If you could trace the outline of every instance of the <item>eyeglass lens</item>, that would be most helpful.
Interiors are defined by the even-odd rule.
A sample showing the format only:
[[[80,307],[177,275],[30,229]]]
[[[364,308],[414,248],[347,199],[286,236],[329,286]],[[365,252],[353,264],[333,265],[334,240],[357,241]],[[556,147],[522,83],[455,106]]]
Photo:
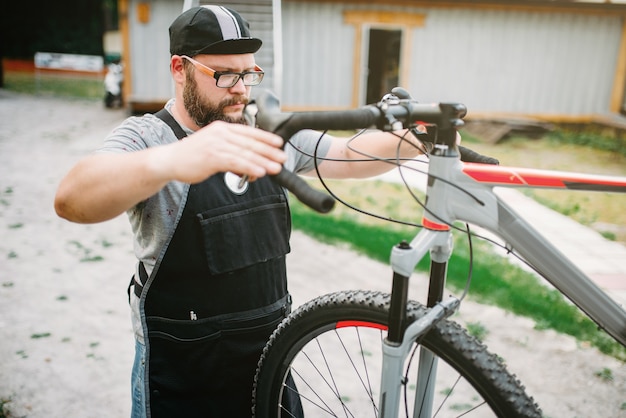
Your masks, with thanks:
[[[216,73],[217,79],[217,86],[222,88],[226,88],[234,86],[242,77],[245,86],[251,86],[256,85],[260,83],[262,79],[264,74],[260,72],[249,72],[240,74],[238,73],[221,73],[223,74]]]

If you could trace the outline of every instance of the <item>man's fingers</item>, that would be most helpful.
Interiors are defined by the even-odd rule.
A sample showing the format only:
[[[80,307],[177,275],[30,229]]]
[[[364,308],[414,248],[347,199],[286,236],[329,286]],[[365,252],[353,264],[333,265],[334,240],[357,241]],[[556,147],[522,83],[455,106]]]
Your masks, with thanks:
[[[223,122],[214,122],[198,131],[184,141],[172,144],[179,152],[168,154],[170,170],[174,173],[172,177],[178,180],[193,183],[201,181],[218,172],[230,171],[256,178],[280,172],[282,165],[287,159],[287,155],[281,148],[283,141],[279,136],[253,127]]]
[[[249,126],[245,125],[237,124],[230,124],[229,127],[235,132],[248,138],[252,137],[259,141],[275,147],[280,147],[283,145],[283,141],[281,137],[273,133]]]

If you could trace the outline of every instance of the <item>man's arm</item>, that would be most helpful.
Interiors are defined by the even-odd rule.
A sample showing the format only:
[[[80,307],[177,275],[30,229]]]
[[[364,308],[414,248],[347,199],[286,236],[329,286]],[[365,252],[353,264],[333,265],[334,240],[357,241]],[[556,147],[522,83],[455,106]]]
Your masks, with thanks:
[[[94,223],[112,219],[157,192],[170,181],[178,181],[188,183],[198,183],[219,172],[229,171],[248,176],[253,180],[264,175],[278,173],[286,156],[280,148],[282,141],[278,136],[244,125],[215,122],[181,141],[140,151],[118,154],[95,154],[87,157],[77,163],[60,183],[55,198],[55,209],[58,215],[73,222]]]
[[[412,134],[405,131],[391,132],[372,132],[363,134],[351,140],[350,138],[333,137],[331,145],[323,163],[319,165],[320,174],[326,178],[342,179],[349,178],[364,178],[378,175],[393,169],[396,165],[381,161],[354,161],[369,159],[368,154],[379,158],[394,159],[398,157],[405,159],[418,157],[422,152],[423,146]],[[400,142],[399,153],[397,147]]]

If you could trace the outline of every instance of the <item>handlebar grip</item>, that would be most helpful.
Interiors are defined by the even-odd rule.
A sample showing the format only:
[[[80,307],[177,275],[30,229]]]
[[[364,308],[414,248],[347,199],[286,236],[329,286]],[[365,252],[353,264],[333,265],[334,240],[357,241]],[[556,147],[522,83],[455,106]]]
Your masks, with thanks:
[[[303,203],[320,213],[327,213],[331,211],[335,204],[335,199],[329,195],[313,188],[300,177],[283,167],[280,173],[272,176],[273,180],[290,191]]]
[[[461,161],[473,163],[489,164],[494,165],[499,165],[499,160],[492,157],[485,156],[463,146],[458,146],[459,150],[461,159]]]

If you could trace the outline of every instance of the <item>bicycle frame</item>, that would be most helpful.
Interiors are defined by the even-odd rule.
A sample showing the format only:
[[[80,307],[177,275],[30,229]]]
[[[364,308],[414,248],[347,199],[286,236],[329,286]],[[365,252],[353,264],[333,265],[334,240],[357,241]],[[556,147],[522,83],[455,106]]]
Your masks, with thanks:
[[[454,297],[441,303],[446,277],[446,265],[452,250],[450,225],[457,221],[467,222],[482,227],[500,237],[542,275],[550,283],[561,292],[603,329],[620,343],[626,346],[626,312],[527,222],[493,192],[493,186],[515,187],[526,186],[626,192],[626,178],[610,177],[463,163],[444,147],[440,155],[431,155],[428,173],[427,196],[422,228],[409,245],[401,245],[392,250],[391,260],[394,276],[390,315],[399,315],[390,324],[388,338],[384,341],[383,378],[381,385],[381,416],[398,416],[401,370],[412,343],[440,320],[452,314],[460,304]],[[420,321],[403,331],[401,312],[405,304],[409,276],[428,251],[431,255],[431,273],[427,306],[431,308],[430,322]],[[414,417],[431,416],[436,360],[430,352],[422,350],[420,354]]]

